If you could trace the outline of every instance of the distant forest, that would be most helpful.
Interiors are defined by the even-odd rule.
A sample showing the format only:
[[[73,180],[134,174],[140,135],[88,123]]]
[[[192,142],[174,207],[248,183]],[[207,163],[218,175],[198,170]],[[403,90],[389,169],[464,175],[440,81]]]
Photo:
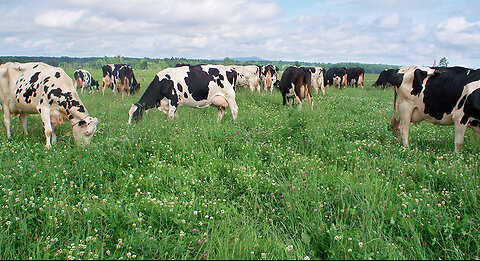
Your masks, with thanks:
[[[322,67],[327,70],[334,67],[347,67],[345,68],[359,67],[364,68],[366,73],[373,73],[378,74],[385,69],[396,69],[400,67],[396,65],[374,64],[353,63],[349,62],[335,63],[316,63],[293,61],[238,61],[227,57],[222,60],[190,59],[184,58],[165,58],[161,59],[157,58],[129,58],[118,55],[113,57],[86,57],[82,58],[62,56],[63,57],[51,57],[15,56],[0,56],[0,63],[13,62],[43,62],[55,66],[61,67],[65,69],[88,69],[90,68],[99,69],[106,64],[115,64],[123,63],[128,64],[135,69],[156,69],[161,70],[170,67],[175,67],[176,64],[190,64],[195,65],[199,64],[246,65],[261,65],[272,64],[277,66],[280,70],[284,70],[290,66],[318,67]]]

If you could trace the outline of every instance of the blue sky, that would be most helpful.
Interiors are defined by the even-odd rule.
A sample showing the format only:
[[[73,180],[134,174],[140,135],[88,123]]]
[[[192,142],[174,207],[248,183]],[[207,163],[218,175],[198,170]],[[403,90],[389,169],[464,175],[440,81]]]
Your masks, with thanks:
[[[480,67],[480,1],[468,0],[324,0],[320,1],[268,0],[240,0],[232,1],[210,0],[123,0],[111,1],[81,0],[56,0],[44,1],[22,0],[1,0],[0,5],[0,24],[4,25],[0,31],[0,55],[99,57],[119,55],[130,57],[149,57],[153,58],[176,57],[215,59],[227,57],[239,57],[256,56],[271,60],[322,62],[330,63],[341,62],[354,62],[405,65],[431,65],[445,56],[451,64],[475,68]]]

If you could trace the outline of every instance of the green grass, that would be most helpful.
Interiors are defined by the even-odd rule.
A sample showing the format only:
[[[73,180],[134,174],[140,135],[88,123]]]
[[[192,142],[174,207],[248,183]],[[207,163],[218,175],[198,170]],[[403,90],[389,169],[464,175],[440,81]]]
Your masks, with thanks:
[[[454,156],[454,130],[452,126],[437,126],[423,122],[410,128],[410,148],[403,148],[388,127],[393,107],[393,90],[381,90],[370,87],[378,75],[367,75],[366,89],[328,89],[325,96],[315,96],[313,112],[306,103],[302,109],[282,105],[281,93],[237,91],[238,119],[234,123],[228,109],[221,123],[216,123],[216,110],[212,108],[198,109],[179,107],[179,118],[173,121],[159,111],[153,110],[137,125],[127,126],[128,109],[143,93],[156,72],[139,70],[137,80],[145,77],[140,93],[122,100],[111,92],[80,95],[90,114],[99,119],[98,130],[88,147],[78,147],[68,134],[72,127],[67,123],[59,127],[57,144],[47,151],[41,121],[37,115],[28,118],[28,136],[23,135],[17,116],[12,119],[12,138],[7,140],[5,130],[0,135],[0,259],[282,259],[477,259],[480,255],[479,177],[480,141],[469,129],[460,154]],[[91,70],[95,79],[101,81],[101,70]]]

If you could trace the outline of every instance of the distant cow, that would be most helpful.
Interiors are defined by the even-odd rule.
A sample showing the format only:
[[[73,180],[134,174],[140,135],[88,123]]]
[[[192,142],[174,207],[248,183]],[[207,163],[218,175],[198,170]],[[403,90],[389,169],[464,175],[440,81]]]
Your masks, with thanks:
[[[313,89],[315,89],[316,94],[318,94],[320,88],[321,90],[323,95],[325,95],[325,86],[324,88],[325,82],[325,70],[321,67],[307,67],[308,70],[310,70],[312,79],[311,78],[311,82]]]
[[[277,83],[278,79],[277,77],[278,67],[270,64],[268,65],[260,66],[260,80],[265,90],[270,90],[272,93],[274,86],[279,83]]]
[[[399,69],[386,69],[380,73],[378,78],[374,84],[371,86],[380,87],[384,89],[390,86],[400,87],[401,84],[403,79],[403,74],[398,74]]]
[[[165,69],[159,72],[147,88],[145,92],[138,102],[132,105],[129,111],[129,125],[132,121],[137,122],[142,118],[145,111],[157,107],[173,119],[179,106],[183,105],[196,108],[203,108],[209,106],[213,106],[218,108],[218,112],[217,121],[221,121],[226,108],[230,107],[234,121],[236,120],[238,112],[238,107],[235,98],[235,86],[237,78],[237,72],[230,67],[219,65],[197,65],[195,66],[185,66]]]
[[[68,120],[72,126],[72,134],[78,144],[88,144],[96,131],[97,119],[90,116],[78,95],[71,79],[61,68],[52,66],[39,62],[37,63],[8,63],[0,65],[0,99],[3,106],[4,121],[7,132],[7,137],[11,138],[10,127],[10,114],[16,115],[18,114],[24,133],[27,134],[27,125],[26,118],[28,114],[40,114],[43,123],[46,139],[46,146],[47,148],[56,143],[56,136],[55,131],[57,126]]]
[[[331,68],[326,72],[325,81],[325,85],[334,86],[339,86],[340,89],[344,88],[347,84],[347,71],[345,67],[339,67],[341,68],[335,67],[337,68]]]
[[[399,88],[395,88],[394,110],[389,127],[396,130],[405,146],[408,146],[409,127],[411,122],[417,123],[423,120],[442,125],[455,125],[455,152],[458,153],[464,141],[464,135],[467,127],[471,127],[478,137],[480,137],[480,70],[476,70],[460,67],[432,67],[406,66],[399,69],[398,74],[403,75],[403,80]],[[398,112],[399,120],[396,119],[395,112]]]
[[[238,65],[231,65],[233,66],[228,66],[234,69],[238,74],[237,83],[237,85],[246,87],[248,86],[251,91],[257,90],[260,91],[260,70],[258,66],[254,65],[248,65],[244,66]]]
[[[362,68],[351,68],[347,69],[347,85],[351,85],[355,84],[356,89],[357,88],[359,84],[364,88],[364,84],[365,70]]]
[[[99,85],[98,81],[94,80],[94,79],[91,74],[87,70],[79,69],[74,72],[74,76],[75,86],[77,89],[81,89],[81,93],[83,93],[86,88],[88,88],[92,91],[97,90],[99,90]]]
[[[107,86],[115,93],[115,87],[121,94],[123,99],[125,95],[133,94],[139,91],[140,85],[136,80],[131,66],[124,64],[109,64],[102,67],[103,75],[103,96]]]
[[[283,105],[286,105],[287,101],[293,105],[295,97],[299,103],[299,109],[301,109],[303,101],[307,97],[311,105],[313,111],[313,100],[311,86],[311,72],[307,68],[289,67],[283,72],[279,85],[279,87],[283,97]]]

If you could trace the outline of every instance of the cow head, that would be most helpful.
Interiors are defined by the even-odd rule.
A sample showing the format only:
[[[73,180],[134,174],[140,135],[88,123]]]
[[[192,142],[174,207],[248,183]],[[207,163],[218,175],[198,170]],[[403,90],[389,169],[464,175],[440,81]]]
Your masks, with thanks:
[[[132,123],[132,119],[135,123],[138,123],[143,117],[143,115],[145,111],[145,106],[138,102],[133,104],[132,105],[129,111],[129,117],[128,124],[130,124]]]
[[[130,88],[130,94],[134,94],[138,92],[140,89],[140,83],[135,83],[137,84],[132,84]]]
[[[99,90],[99,82],[95,80],[92,78],[92,86],[91,84],[92,89]]]
[[[87,117],[79,121],[73,125],[72,129],[72,133],[75,140],[77,144],[81,145],[85,145],[89,144],[96,130],[96,126],[98,122],[97,118],[94,118],[90,116],[87,116]]]

